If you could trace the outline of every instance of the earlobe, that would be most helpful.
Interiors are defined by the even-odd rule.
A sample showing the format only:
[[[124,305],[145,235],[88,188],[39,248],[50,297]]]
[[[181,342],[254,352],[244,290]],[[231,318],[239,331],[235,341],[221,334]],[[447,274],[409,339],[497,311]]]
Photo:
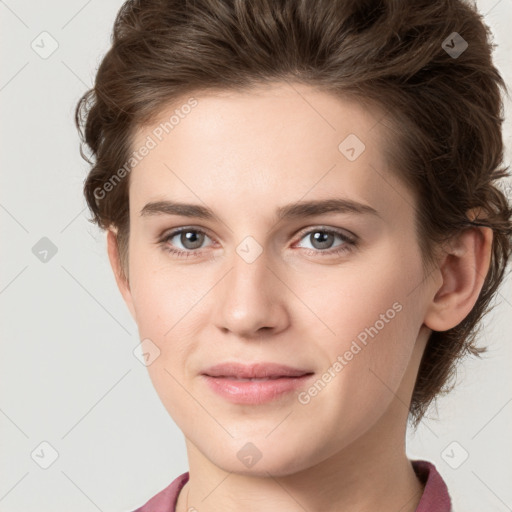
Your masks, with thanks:
[[[107,229],[107,248],[109,260],[111,265],[118,288],[134,320],[136,321],[135,308],[134,310],[132,295],[128,279],[123,275],[116,232],[111,229]]]
[[[472,227],[465,230],[457,237],[451,240],[441,261],[439,269],[442,276],[442,284],[434,293],[426,313],[424,324],[434,331],[446,331],[456,326],[465,319],[474,306],[479,296],[490,266],[493,235],[492,229],[487,227]]]

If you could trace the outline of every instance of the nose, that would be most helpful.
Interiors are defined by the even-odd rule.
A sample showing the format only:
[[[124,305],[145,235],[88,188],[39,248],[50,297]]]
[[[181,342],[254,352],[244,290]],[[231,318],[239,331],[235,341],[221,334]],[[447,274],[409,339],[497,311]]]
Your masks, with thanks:
[[[214,313],[214,323],[224,333],[230,333],[238,337],[249,338],[259,337],[263,334],[275,334],[286,328],[289,322],[289,312],[286,305],[290,292],[286,285],[263,253],[251,263],[236,253],[232,259],[232,265],[222,281],[213,289]]]

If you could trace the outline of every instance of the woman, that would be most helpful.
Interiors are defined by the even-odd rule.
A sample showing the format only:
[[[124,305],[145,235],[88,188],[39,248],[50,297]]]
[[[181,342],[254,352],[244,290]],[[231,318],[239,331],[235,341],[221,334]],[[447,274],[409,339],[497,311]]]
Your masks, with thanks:
[[[495,180],[507,175],[502,163],[500,74],[492,63],[488,30],[475,8],[461,1],[231,0],[127,1],[117,15],[111,48],[99,67],[94,87],[81,98],[75,117],[95,160],[83,188],[95,222],[107,231],[108,253],[119,289],[138,327],[145,364],[160,399],[185,436],[190,468],[137,511],[321,511],[448,512],[452,505],[446,484],[431,462],[407,459],[404,440],[409,419],[415,429],[466,353],[479,355],[475,333],[504,275],[512,234],[511,209]]]

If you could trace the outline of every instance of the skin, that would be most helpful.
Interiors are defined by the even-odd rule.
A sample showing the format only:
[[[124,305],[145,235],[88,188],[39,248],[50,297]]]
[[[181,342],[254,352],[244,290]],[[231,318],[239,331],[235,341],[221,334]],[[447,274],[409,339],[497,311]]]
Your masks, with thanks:
[[[246,93],[211,92],[197,95],[198,105],[130,173],[129,281],[123,280],[114,230],[107,233],[109,258],[121,293],[139,329],[140,339],[150,338],[161,352],[147,370],[164,407],[185,435],[191,478],[179,495],[177,511],[267,511],[415,511],[423,490],[405,453],[407,415],[419,363],[431,330],[446,330],[461,322],[475,304],[489,265],[492,231],[487,228],[469,229],[448,245],[437,266],[425,277],[414,227],[414,197],[388,168],[382,153],[382,114],[300,84],[280,83]],[[272,361],[314,371],[319,378],[365,329],[371,326],[397,302],[403,307],[308,404],[299,403],[296,391],[261,405],[232,404],[210,390],[199,375],[207,366],[226,361]],[[344,197],[372,206],[380,215],[334,213],[277,222],[276,208],[296,201]],[[170,215],[140,216],[144,204],[165,199],[208,206],[217,214],[215,221]],[[179,235],[159,245],[161,236],[183,226],[207,231],[196,257],[183,258],[167,253],[164,246],[193,251]],[[332,228],[359,237],[357,248],[338,255],[324,256],[320,253],[341,247],[345,242],[336,235],[327,247],[317,244],[310,229]],[[357,160],[349,161],[337,147],[352,132],[367,146]],[[235,251],[247,235],[254,237],[263,253],[250,264]],[[261,459],[250,468],[241,463],[236,453],[249,441],[261,451]],[[139,148],[161,120],[139,129],[134,146]],[[173,104],[160,118],[166,120],[179,105]]]

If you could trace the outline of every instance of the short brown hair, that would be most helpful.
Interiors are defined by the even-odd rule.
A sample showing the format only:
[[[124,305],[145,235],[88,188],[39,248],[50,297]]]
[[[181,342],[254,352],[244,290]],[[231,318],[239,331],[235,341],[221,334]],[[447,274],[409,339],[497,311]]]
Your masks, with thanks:
[[[323,91],[377,106],[387,113],[387,143],[383,149],[394,172],[407,184],[417,200],[416,230],[425,269],[434,261],[435,247],[473,224],[493,228],[491,264],[475,307],[461,323],[448,331],[432,332],[421,362],[409,410],[415,429],[436,396],[449,392],[458,361],[468,354],[479,355],[487,349],[475,346],[477,331],[504,276],[511,249],[511,206],[495,181],[510,174],[503,165],[502,117],[503,106],[500,88],[508,92],[501,76],[492,61],[491,32],[474,6],[459,0],[242,0],[129,0],[121,6],[114,24],[112,44],[98,68],[94,87],[81,96],[74,117],[82,139],[91,150],[95,162],[80,154],[93,166],[84,183],[84,193],[94,221],[103,229],[116,229],[124,278],[128,280],[129,178],[120,180],[103,199],[97,193],[130,158],[135,131],[155,119],[166,106],[193,93],[211,90],[243,90],[262,84],[289,80],[313,86]],[[471,222],[466,215],[470,208],[480,208],[482,216]],[[450,48],[458,48],[458,54],[450,53]]]

